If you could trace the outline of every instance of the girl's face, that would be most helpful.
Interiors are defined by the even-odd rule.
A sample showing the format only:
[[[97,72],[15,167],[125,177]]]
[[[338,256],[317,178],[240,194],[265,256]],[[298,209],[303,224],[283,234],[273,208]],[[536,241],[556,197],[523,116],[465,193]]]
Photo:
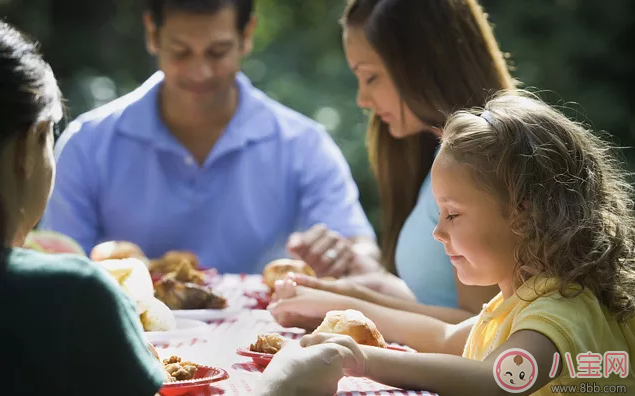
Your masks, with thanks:
[[[394,138],[401,138],[409,136],[430,128],[422,122],[402,100],[380,57],[367,40],[362,29],[355,27],[347,27],[344,32],[343,40],[345,54],[350,68],[356,76],[358,83],[357,103],[359,107],[373,111],[382,121],[388,125],[390,133]]]
[[[471,173],[467,167],[455,161],[452,157],[441,150],[432,167],[431,173],[433,194],[440,210],[440,220],[434,231],[434,237],[444,244],[445,250],[457,272],[459,280],[466,285],[499,285],[505,298],[512,295],[512,277],[515,264],[514,253],[519,238],[512,233],[509,219],[503,215],[504,207],[501,201],[476,186]]]

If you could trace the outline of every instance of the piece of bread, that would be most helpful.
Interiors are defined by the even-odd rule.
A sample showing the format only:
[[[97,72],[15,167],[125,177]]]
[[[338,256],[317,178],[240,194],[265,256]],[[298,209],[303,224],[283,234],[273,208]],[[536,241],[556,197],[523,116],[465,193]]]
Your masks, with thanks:
[[[304,274],[308,276],[316,277],[316,274],[312,267],[311,267],[303,261],[299,260],[285,259],[279,259],[273,261],[266,265],[263,271],[263,279],[265,284],[273,291],[275,288],[275,282],[285,278],[289,272],[294,273]]]
[[[110,241],[99,244],[93,248],[90,254],[90,258],[94,261],[101,261],[113,259],[120,259],[133,258],[146,259],[145,254],[140,247],[133,243],[125,241]]]
[[[347,335],[354,339],[359,344],[385,348],[387,344],[374,323],[370,319],[366,317],[359,311],[350,309],[343,311],[331,311],[327,313],[322,323],[313,333],[330,333]]]
[[[162,302],[155,298],[142,302],[143,306],[146,308],[140,316],[141,323],[145,331],[171,331],[177,329],[176,320],[171,310]]]

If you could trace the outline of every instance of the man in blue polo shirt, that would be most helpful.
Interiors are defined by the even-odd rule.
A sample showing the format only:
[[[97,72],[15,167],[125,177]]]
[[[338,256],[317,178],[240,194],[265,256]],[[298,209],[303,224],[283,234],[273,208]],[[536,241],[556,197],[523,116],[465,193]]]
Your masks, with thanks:
[[[373,231],[358,201],[358,192],[343,155],[328,134],[319,124],[276,102],[254,87],[239,69],[240,59],[250,51],[255,24],[252,14],[252,0],[150,0],[144,15],[148,51],[157,57],[159,71],[133,92],[79,117],[70,124],[57,145],[57,173],[54,190],[40,227],[55,230],[75,238],[87,251],[104,240],[124,240],[137,243],[150,258],[159,257],[169,250],[190,250],[198,255],[202,266],[218,268],[222,272],[259,272],[267,261],[284,255],[285,243],[290,234],[322,224],[356,244],[370,246],[369,252],[376,251]],[[333,260],[337,253],[330,249],[328,253]]]

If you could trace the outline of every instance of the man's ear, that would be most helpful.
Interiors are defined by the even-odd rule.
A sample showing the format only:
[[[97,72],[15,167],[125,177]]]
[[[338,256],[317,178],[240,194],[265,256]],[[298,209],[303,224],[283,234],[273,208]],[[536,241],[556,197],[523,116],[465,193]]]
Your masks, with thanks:
[[[158,52],[158,29],[148,11],[144,11],[143,16],[143,23],[145,28],[146,48],[149,54],[155,56]]]
[[[247,55],[251,53],[253,49],[253,36],[255,32],[257,25],[257,19],[255,15],[252,15],[249,21],[246,25],[243,31],[242,46],[242,51],[243,55]]]

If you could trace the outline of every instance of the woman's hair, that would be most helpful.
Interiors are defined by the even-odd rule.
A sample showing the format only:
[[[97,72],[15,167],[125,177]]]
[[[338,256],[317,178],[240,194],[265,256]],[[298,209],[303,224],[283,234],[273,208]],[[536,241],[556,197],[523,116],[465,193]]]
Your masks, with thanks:
[[[503,213],[508,216],[514,233],[521,238],[515,252],[514,288],[537,274],[560,279],[559,291],[566,296],[573,295],[568,287],[573,283],[590,288],[604,305],[622,321],[635,312],[635,221],[632,196],[633,190],[621,165],[612,154],[612,147],[581,124],[572,120],[528,93],[517,91],[500,93],[486,104],[485,110],[461,111],[450,117],[445,127],[441,151],[469,168],[477,185],[501,201]]]
[[[51,69],[41,56],[35,43],[31,41],[9,24],[0,20],[0,159],[8,154],[6,150],[12,141],[24,143],[29,130],[40,120],[58,121],[61,116],[61,96]],[[8,180],[0,180],[0,240],[2,244],[0,253],[4,253],[5,249],[12,238],[12,233],[16,230],[9,230],[10,225],[11,211],[15,210],[11,204],[14,199],[9,199],[9,194],[17,194],[16,186],[7,185]],[[11,174],[14,169],[0,169],[1,174]],[[7,167],[13,165],[2,161],[1,165]],[[0,256],[0,263],[4,261]]]
[[[515,83],[510,75],[503,55],[499,49],[485,14],[475,0],[349,0],[341,22],[345,28],[362,28],[369,42],[381,58],[404,103],[424,122],[433,126],[443,126],[448,114],[456,110],[484,105],[486,98],[498,90],[514,88]],[[367,140],[370,163],[378,183],[382,212],[382,250],[384,266],[395,272],[394,257],[398,236],[405,221],[415,206],[423,180],[429,172],[438,142],[432,134],[421,133],[404,139],[396,139],[389,134],[387,125],[373,114],[369,121]]]

